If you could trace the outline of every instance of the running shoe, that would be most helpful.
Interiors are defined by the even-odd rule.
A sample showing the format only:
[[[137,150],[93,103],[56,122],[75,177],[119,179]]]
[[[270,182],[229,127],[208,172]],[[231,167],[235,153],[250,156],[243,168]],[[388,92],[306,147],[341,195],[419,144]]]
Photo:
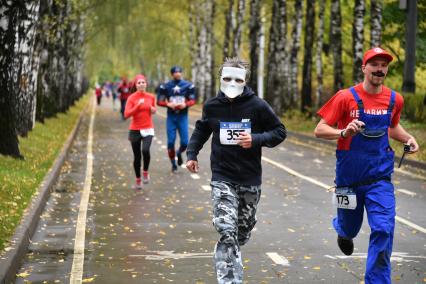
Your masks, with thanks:
[[[135,181],[134,189],[138,189],[138,190],[142,189],[142,187],[141,178],[136,178],[136,183]]]
[[[148,184],[150,180],[150,176],[148,172],[147,171],[143,171],[143,176],[142,178],[143,184]]]
[[[182,153],[178,152],[177,155],[177,165],[180,166],[184,163],[183,162]]]
[[[353,240],[352,239],[348,239],[340,236],[338,236],[337,241],[339,247],[342,252],[346,255],[352,255],[354,248]]]
[[[176,173],[178,170],[178,168],[176,164],[172,164],[172,171],[171,169],[172,173]]]

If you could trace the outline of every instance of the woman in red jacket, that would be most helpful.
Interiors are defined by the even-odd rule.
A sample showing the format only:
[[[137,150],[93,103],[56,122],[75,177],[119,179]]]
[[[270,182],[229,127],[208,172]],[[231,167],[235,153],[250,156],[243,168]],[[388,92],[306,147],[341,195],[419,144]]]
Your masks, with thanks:
[[[131,144],[134,155],[133,165],[135,170],[136,180],[135,189],[142,189],[141,176],[141,158],[143,154],[143,183],[146,184],[149,182],[149,176],[148,171],[150,160],[150,148],[154,134],[154,127],[152,119],[152,114],[156,113],[155,102],[155,97],[153,94],[146,92],[147,82],[144,75],[139,74],[135,76],[134,83],[136,87],[136,91],[128,98],[124,113],[126,119],[132,116],[132,120],[129,127],[129,135],[128,137]]]

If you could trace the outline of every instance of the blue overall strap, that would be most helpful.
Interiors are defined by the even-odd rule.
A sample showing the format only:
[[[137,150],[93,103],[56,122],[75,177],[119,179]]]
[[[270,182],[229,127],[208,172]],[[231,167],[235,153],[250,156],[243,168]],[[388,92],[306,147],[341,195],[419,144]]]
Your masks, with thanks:
[[[356,102],[357,102],[358,108],[360,111],[364,109],[364,106],[362,101],[359,97],[354,88],[355,87],[351,87],[350,90]]]
[[[389,104],[388,109],[388,113],[392,113],[393,109],[395,104],[396,94],[392,89],[391,91],[390,101]]]

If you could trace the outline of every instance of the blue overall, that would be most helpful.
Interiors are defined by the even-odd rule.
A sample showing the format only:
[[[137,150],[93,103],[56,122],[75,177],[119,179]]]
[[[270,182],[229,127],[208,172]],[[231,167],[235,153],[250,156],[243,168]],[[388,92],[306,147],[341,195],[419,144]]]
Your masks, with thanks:
[[[336,187],[351,186],[356,193],[357,205],[355,210],[337,208],[337,216],[333,221],[334,227],[339,236],[352,239],[357,235],[361,227],[363,219],[364,205],[366,209],[368,220],[371,230],[366,267],[365,283],[391,283],[391,265],[390,260],[393,242],[395,219],[395,199],[393,185],[391,181],[394,165],[394,153],[389,144],[388,129],[391,125],[391,116],[395,101],[395,94],[392,90],[387,114],[375,115],[365,113],[363,103],[352,86],[350,90],[358,105],[359,113],[359,120],[365,123],[365,130],[352,138],[350,150],[336,150],[337,159],[336,170]]]

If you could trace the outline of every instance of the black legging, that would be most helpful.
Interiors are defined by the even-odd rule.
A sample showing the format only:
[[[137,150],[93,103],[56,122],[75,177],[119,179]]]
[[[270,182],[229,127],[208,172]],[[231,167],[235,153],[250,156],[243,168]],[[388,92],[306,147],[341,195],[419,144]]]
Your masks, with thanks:
[[[141,156],[143,153],[143,169],[144,171],[148,171],[150,160],[150,147],[152,142],[153,136],[147,136],[143,138],[142,138],[135,142],[131,142],[131,144],[134,156],[134,160],[133,162],[135,173],[137,178],[141,178],[140,168],[141,170]],[[141,143],[142,145],[142,153],[141,150]]]

